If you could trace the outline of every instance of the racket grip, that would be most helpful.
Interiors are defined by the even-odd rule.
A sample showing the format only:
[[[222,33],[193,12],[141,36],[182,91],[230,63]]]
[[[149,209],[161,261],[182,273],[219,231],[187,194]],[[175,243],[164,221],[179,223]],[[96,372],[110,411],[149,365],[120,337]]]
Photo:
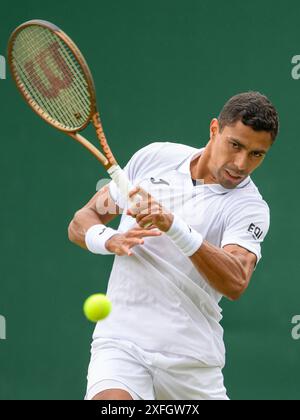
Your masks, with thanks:
[[[119,189],[124,199],[125,199],[131,203],[135,203],[139,200],[130,199],[129,196],[129,192],[134,189],[133,185],[129,180],[126,174],[122,168],[118,165],[113,165],[112,167],[108,169],[108,173]]]
[[[133,184],[131,183],[123,169],[118,165],[113,165],[112,167],[108,169],[108,173],[119,189],[124,199],[126,199],[131,205],[136,204],[140,201],[141,201],[142,197],[138,195],[137,195],[133,198],[129,198],[129,192],[133,190],[134,188]],[[152,224],[151,222],[147,224],[146,223],[145,228],[147,228]]]

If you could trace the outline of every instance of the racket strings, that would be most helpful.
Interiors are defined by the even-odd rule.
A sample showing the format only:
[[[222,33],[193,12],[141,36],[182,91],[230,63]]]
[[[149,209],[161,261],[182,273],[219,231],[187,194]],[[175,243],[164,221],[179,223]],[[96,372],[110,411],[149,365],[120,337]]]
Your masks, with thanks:
[[[25,95],[40,113],[46,118],[48,116],[65,129],[77,129],[86,123],[89,118],[91,107],[91,97],[85,75],[81,67],[76,58],[67,45],[54,33],[48,29],[42,27],[34,26],[23,29],[16,37],[12,54],[15,71],[18,81],[19,86]]]
[[[32,69],[27,66],[27,68],[25,71],[25,65],[19,64],[18,68],[24,82],[26,89],[26,93],[28,97],[31,97],[31,102],[37,102],[43,111],[45,111],[56,120],[63,121],[63,114],[61,110],[63,109],[63,105],[59,99],[58,100],[60,103],[60,107],[56,107],[50,100],[45,106],[45,99],[41,92],[43,92],[47,83],[43,75],[38,75],[32,67]],[[26,33],[24,33],[24,42],[26,42],[31,50],[30,54],[35,57],[39,57],[40,51],[33,47],[35,44],[31,42],[33,40],[28,37]],[[28,63],[28,51],[20,58],[22,59],[21,63]],[[36,89],[32,92],[32,88],[32,84]]]
[[[37,88],[35,92],[34,91],[35,96],[39,99],[38,103],[42,103],[43,99],[40,94],[40,90],[41,84],[40,80],[36,79],[33,80],[33,76],[30,71],[28,75],[25,71],[25,68],[23,64],[28,60],[28,52],[26,49],[22,49],[15,44],[14,56],[15,58],[15,66],[19,77],[25,85],[27,95],[30,96],[29,91],[30,93],[30,86],[29,81],[31,81]],[[31,48],[32,54],[38,55],[38,51],[34,50],[34,43],[31,44],[31,40],[28,36],[27,32],[24,31],[22,34],[24,41],[28,44],[28,48]],[[22,40],[20,38],[18,41]]]
[[[52,112],[58,111],[58,119],[63,119],[64,115],[68,113],[68,117],[72,119],[74,115],[70,112],[74,103],[73,100],[69,105],[66,95],[62,96],[61,94],[55,95],[55,89],[58,90],[54,83],[59,81],[59,89],[65,89],[68,87],[66,81],[70,80],[70,74],[65,72],[69,70],[65,66],[64,62],[62,62],[60,54],[53,55],[57,51],[53,50],[52,54],[46,54],[49,56],[44,58],[46,60],[47,57],[48,71],[52,70],[52,80],[55,75],[58,66],[59,67],[64,70],[65,80],[59,79],[53,80],[52,93],[56,98],[59,106],[57,107],[53,106],[52,101],[47,101],[47,104]],[[37,74],[32,62],[27,60],[27,69],[27,73],[32,83],[36,88],[39,99],[43,99],[49,95],[51,96],[51,92],[46,87],[49,82],[46,78],[45,73],[41,72]],[[38,50],[35,48],[36,42],[32,42],[32,38],[27,37],[26,43],[31,47],[31,53],[37,61],[43,60],[43,55],[47,53],[49,42],[45,45],[42,45]],[[46,63],[44,61],[43,66],[46,71],[47,71]],[[39,36],[38,42],[42,41]],[[28,63],[32,64],[30,69]],[[60,61],[58,65],[56,62]],[[54,46],[52,38],[52,44]],[[54,38],[54,36],[50,33]]]
[[[58,97],[59,107],[55,107],[50,100],[48,101],[47,106],[43,105],[45,101],[45,95],[41,94],[45,91],[45,86],[47,86],[47,81],[45,75],[36,73],[36,71],[33,65],[33,60],[28,60],[29,56],[35,58],[36,62],[41,55],[41,51],[46,51],[48,47],[49,43],[45,44],[45,41],[37,50],[36,45],[32,37],[32,30],[29,36],[28,31],[24,31],[20,36],[24,36],[24,43],[26,43],[28,50],[24,49],[25,54],[19,55],[20,59],[18,60],[21,64],[19,67],[19,71],[21,72],[24,81],[29,95],[31,94],[39,99],[38,103],[42,104],[42,109],[45,110],[56,119],[62,120],[64,115],[62,111],[64,105],[61,100],[62,99]],[[31,84],[36,88],[34,92],[30,92],[31,88]],[[28,63],[32,63],[32,67],[30,69]],[[68,107],[64,112],[68,112]],[[27,70],[25,68],[27,63]]]
[[[64,78],[63,80],[59,79],[59,84],[58,89],[62,89],[59,91],[61,92],[57,97],[59,104],[59,108],[60,114],[63,118],[64,113],[67,113],[71,120],[78,111],[78,105],[73,99],[69,97],[67,89],[69,84],[72,82],[72,73],[70,74],[69,68],[64,64],[66,63],[62,60],[62,56],[55,49],[50,56],[50,65],[53,70],[56,70],[55,65],[59,67],[63,72]],[[74,92],[72,92],[79,101],[82,99],[77,88],[76,84],[74,84]],[[84,78],[80,77],[80,84],[85,82]],[[66,50],[62,48],[60,51],[63,52]],[[57,89],[54,83],[54,92],[56,88]],[[77,76],[81,73],[77,72]],[[77,108],[73,107],[77,104]],[[52,36],[53,38],[53,33],[50,33]],[[56,73],[53,71],[54,75]]]

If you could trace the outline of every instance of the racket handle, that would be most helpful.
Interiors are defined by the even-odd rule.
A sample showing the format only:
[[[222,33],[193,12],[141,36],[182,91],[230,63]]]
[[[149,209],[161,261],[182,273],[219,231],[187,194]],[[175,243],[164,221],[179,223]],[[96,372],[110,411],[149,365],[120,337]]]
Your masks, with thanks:
[[[123,197],[124,198],[130,202],[134,202],[134,200],[130,199],[129,196],[129,192],[135,188],[129,180],[125,172],[121,168],[121,167],[117,165],[113,165],[108,169],[108,173],[119,189]]]
[[[126,174],[122,168],[118,165],[113,165],[112,167],[108,169],[108,173],[119,189],[123,197],[124,198],[129,201],[130,204],[137,204],[142,198],[141,196],[137,195],[133,198],[129,198],[129,192],[134,189],[133,185],[129,180]],[[151,222],[147,224],[146,223],[145,228],[147,228],[151,226]]]

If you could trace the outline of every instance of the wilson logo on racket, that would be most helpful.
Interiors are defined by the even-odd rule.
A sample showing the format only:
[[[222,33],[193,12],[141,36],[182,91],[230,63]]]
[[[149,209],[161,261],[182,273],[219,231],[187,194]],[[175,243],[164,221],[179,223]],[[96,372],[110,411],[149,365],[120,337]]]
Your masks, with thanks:
[[[66,64],[60,52],[60,46],[58,42],[53,42],[48,48],[43,51],[33,60],[26,62],[24,66],[28,76],[35,88],[44,96],[49,99],[53,99],[58,97],[62,89],[67,89],[72,84],[73,76],[69,68]],[[55,68],[61,70],[61,77],[57,76],[51,67],[53,60],[56,64]],[[42,79],[46,78],[50,85],[48,88]]]

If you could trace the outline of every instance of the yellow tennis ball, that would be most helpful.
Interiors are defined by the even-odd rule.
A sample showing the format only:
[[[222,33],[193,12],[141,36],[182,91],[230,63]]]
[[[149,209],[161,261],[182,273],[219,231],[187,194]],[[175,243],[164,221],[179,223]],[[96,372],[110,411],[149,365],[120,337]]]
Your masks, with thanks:
[[[92,322],[97,322],[104,319],[109,315],[111,311],[112,305],[109,299],[103,294],[95,294],[91,296],[85,301],[83,309],[84,313],[87,319]]]

